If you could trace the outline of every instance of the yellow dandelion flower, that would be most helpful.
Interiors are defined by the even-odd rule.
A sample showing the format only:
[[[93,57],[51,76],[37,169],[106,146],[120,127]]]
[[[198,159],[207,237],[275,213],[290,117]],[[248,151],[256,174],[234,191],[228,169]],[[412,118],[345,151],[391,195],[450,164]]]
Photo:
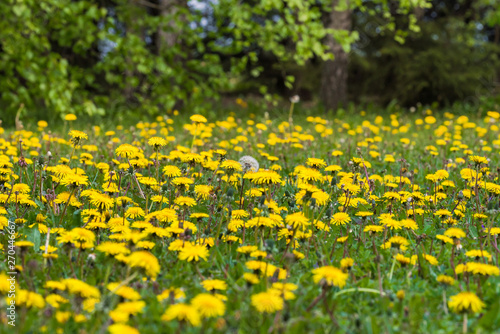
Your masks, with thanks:
[[[148,276],[152,277],[154,279],[158,274],[160,270],[160,266],[158,260],[152,253],[145,251],[136,251],[127,257],[127,262],[128,266],[132,268],[136,267],[143,268]]]
[[[189,262],[194,261],[198,262],[200,258],[204,259],[206,261],[209,254],[209,252],[205,245],[187,245],[181,249],[178,256],[180,260],[185,260]]]
[[[256,294],[251,296],[251,304],[261,313],[273,313],[277,311],[282,310],[284,306],[284,302],[283,298],[279,296],[272,292],[264,292]]]
[[[317,283],[324,279],[327,284],[336,286],[341,288],[344,287],[348,278],[348,274],[344,273],[342,270],[332,266],[324,266],[312,270],[314,283]]]
[[[180,304],[176,304],[169,306],[169,307],[162,316],[161,319],[165,321],[171,321],[175,319],[179,321],[184,321],[194,326],[200,326],[201,320],[200,315],[197,309],[193,306],[182,303],[178,303]]]
[[[223,316],[225,312],[225,306],[223,302],[217,297],[207,293],[201,293],[192,299],[191,303],[198,311],[202,317],[207,318]]]
[[[448,306],[453,312],[458,313],[462,313],[469,312],[478,313],[482,311],[485,306],[485,304],[481,301],[477,295],[471,292],[462,292],[451,297],[449,303],[448,301]]]

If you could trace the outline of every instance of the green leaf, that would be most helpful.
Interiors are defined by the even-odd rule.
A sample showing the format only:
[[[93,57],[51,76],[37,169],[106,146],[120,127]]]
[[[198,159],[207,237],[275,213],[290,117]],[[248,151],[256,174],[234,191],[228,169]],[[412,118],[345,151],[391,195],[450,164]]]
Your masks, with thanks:
[[[40,233],[37,225],[36,225],[32,227],[32,232],[28,240],[34,243],[34,248],[37,252],[40,248],[41,240],[41,235]]]

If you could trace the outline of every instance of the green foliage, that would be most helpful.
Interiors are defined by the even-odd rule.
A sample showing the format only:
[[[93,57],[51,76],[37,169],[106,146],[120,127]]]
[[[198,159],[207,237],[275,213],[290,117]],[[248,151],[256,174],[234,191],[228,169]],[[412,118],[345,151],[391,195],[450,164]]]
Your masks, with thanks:
[[[260,51],[271,53],[278,59],[303,64],[312,57],[331,58],[321,41],[329,31],[322,26],[320,10],[313,1],[270,1],[242,2],[231,0],[223,0],[216,3],[205,2],[205,11],[180,5],[164,10],[148,8],[123,0],[107,4],[96,1],[49,0],[42,2],[31,0],[21,2],[10,0],[0,3],[0,11],[3,17],[0,23],[1,56],[0,69],[0,89],[3,93],[0,106],[9,116],[4,121],[13,121],[13,116],[23,103],[27,115],[35,110],[45,110],[61,115],[68,113],[102,115],[107,111],[137,110],[143,112],[154,113],[181,106],[197,111],[204,108],[207,101],[216,100],[221,92],[230,90],[236,85],[242,72],[250,68],[253,76],[259,76],[263,69],[255,65]],[[208,20],[209,26],[200,25],[203,19]]]
[[[459,100],[477,104],[481,101],[483,95],[492,93],[492,84],[496,79],[496,74],[492,69],[498,66],[498,46],[477,39],[477,30],[459,19],[448,19],[421,23],[421,33],[409,33],[405,44],[399,44],[390,36],[383,36],[375,39],[358,53],[353,54],[351,68],[356,73],[351,77],[352,89],[359,96],[364,96],[384,104],[394,99],[406,106],[412,106],[418,103],[430,104],[436,101],[442,104],[449,104]]]

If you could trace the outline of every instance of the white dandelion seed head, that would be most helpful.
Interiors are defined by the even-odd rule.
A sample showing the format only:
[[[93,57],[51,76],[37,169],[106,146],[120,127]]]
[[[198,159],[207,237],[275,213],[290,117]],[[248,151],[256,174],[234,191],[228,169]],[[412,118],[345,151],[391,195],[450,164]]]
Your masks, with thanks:
[[[241,164],[244,174],[245,173],[249,171],[257,172],[259,169],[259,165],[258,161],[254,158],[250,156],[244,156],[239,159],[239,163]]]

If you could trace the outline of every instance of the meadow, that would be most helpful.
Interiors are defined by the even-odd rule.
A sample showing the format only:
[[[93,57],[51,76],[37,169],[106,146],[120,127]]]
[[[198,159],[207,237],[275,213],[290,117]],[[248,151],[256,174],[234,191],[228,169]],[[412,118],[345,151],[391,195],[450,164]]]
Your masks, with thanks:
[[[62,125],[54,127],[44,120],[22,129],[0,129],[0,254],[0,311],[2,332],[35,333],[416,333],[491,333],[500,331],[499,225],[500,201],[499,171],[500,113],[491,111],[466,116],[451,112],[439,113],[430,110],[382,115],[360,113],[351,117],[293,115],[293,107],[287,115],[272,119],[267,113],[216,117],[170,113],[130,125],[90,125],[69,114]],[[9,317],[8,305],[15,305],[15,317]]]

